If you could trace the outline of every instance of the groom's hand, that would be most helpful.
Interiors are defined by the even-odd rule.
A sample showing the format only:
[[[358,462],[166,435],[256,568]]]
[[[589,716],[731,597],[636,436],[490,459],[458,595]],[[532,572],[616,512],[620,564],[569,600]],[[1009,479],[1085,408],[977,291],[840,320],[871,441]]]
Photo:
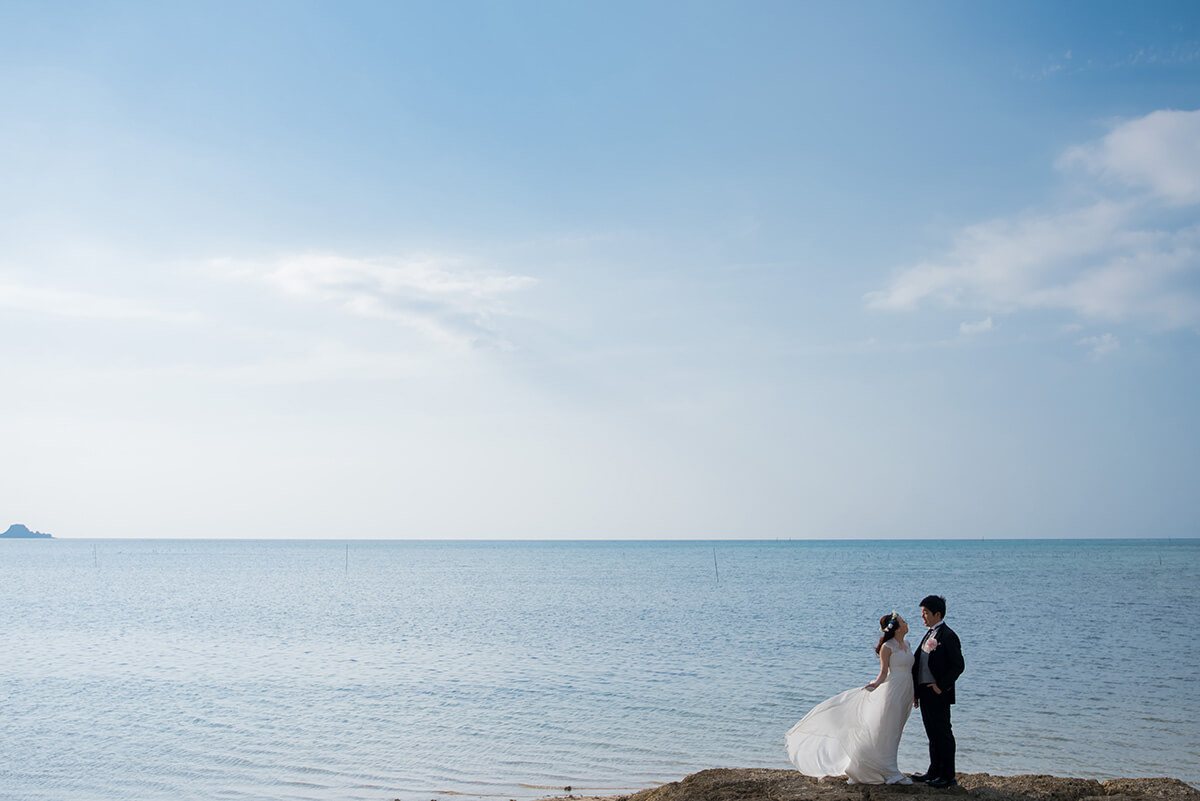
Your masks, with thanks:
[[[935,682],[934,684],[928,685],[933,691],[936,695],[940,695],[943,693]]]

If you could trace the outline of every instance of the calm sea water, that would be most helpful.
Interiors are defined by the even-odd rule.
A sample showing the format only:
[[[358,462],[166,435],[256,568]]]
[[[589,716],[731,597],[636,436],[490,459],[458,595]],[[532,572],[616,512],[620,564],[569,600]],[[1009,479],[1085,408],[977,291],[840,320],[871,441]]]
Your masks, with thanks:
[[[0,542],[0,592],[5,646],[0,657],[0,798],[25,800],[286,799],[427,801],[451,796],[529,798],[571,787],[586,792],[645,787],[709,767],[786,767],[782,735],[812,704],[875,676],[876,619],[894,608],[919,624],[917,601],[932,591],[948,596],[950,622],[963,641],[967,664],[955,713],[960,770],[1097,777],[1165,775],[1200,783],[1200,541],[588,543],[76,541]],[[901,745],[901,768],[926,767],[924,731],[914,715]]]

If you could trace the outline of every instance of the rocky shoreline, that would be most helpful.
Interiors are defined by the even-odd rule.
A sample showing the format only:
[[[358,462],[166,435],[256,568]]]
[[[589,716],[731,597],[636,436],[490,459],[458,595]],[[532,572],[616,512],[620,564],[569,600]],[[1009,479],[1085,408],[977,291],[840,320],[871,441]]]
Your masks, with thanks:
[[[1200,791],[1180,780],[1168,778],[1123,778],[1099,780],[1037,775],[995,776],[986,773],[958,774],[958,787],[942,790],[932,789],[923,784],[903,785],[851,785],[843,777],[811,778],[792,770],[766,769],[712,769],[693,774],[681,780],[628,795],[608,797],[569,795],[555,797],[577,801],[886,801],[947,801],[953,799],[976,801],[1200,801]]]

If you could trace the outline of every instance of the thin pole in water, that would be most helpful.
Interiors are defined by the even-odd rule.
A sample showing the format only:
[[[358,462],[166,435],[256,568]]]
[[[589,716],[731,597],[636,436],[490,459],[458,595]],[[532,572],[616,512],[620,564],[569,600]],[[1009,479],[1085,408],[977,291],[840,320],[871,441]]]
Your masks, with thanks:
[[[346,543],[345,548],[345,569],[348,574],[348,559],[349,545],[350,544]]]
[[[98,566],[98,547],[95,543],[93,547],[94,551],[94,563],[97,568]]]
[[[719,583],[719,572],[717,563],[717,559],[715,546],[713,550],[714,564],[714,570],[715,580],[718,585]]]

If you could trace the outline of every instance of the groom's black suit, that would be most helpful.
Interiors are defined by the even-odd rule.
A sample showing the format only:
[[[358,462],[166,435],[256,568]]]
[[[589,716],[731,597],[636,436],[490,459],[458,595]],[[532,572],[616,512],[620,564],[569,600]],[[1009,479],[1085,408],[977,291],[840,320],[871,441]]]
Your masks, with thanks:
[[[942,622],[936,628],[936,647],[928,653],[928,667],[941,694],[920,682],[921,655],[932,631],[926,634],[917,650],[913,668],[915,696],[919,702],[923,721],[929,741],[930,765],[927,776],[955,781],[955,741],[951,727],[950,706],[955,703],[955,682],[965,668],[959,637]]]

